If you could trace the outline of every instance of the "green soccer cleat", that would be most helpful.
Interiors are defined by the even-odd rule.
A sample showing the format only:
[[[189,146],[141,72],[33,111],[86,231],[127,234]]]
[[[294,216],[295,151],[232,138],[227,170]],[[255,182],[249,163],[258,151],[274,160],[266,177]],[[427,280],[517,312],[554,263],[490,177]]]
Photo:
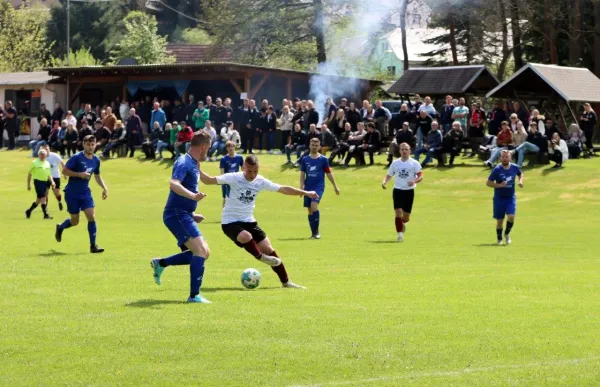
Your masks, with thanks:
[[[161,275],[165,268],[160,266],[159,261],[159,259],[153,259],[151,262],[151,266],[153,270],[153,272],[154,280],[157,285],[161,285]]]
[[[187,302],[190,303],[199,303],[209,304],[213,303],[211,302],[205,298],[200,295],[196,295],[195,297],[188,297]]]

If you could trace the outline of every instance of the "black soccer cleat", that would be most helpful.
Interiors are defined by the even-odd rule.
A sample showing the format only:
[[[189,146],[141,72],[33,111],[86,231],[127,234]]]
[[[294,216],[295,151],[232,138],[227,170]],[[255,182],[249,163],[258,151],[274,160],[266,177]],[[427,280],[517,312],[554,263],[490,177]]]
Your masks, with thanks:
[[[96,245],[91,245],[90,249],[90,253],[94,253],[92,254],[99,253],[103,253],[105,250]]]
[[[53,217],[48,214],[44,215],[43,219],[53,219]]]
[[[25,213],[27,219],[29,219],[31,215],[31,212],[28,210],[26,210]]]
[[[62,238],[62,231],[59,224],[56,225],[55,238],[57,242],[61,242]]]

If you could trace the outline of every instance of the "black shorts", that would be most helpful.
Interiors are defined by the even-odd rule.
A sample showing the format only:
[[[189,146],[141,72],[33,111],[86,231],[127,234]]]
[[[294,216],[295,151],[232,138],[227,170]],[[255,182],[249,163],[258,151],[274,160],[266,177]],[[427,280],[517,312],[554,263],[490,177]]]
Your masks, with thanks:
[[[394,209],[401,209],[405,212],[409,214],[413,211],[412,210],[414,199],[414,189],[405,190],[397,189],[393,189],[393,195]]]
[[[267,236],[265,232],[258,226],[257,222],[235,222],[227,224],[222,224],[222,230],[239,248],[244,246],[236,240],[240,232],[245,231],[249,232],[252,236],[253,240],[257,243],[259,243],[264,240]]]
[[[45,198],[46,196],[46,192],[48,187],[48,183],[45,181],[38,180],[34,179],[33,181],[37,199]]]
[[[55,187],[56,189],[60,189],[60,178],[53,178],[54,184],[55,182]],[[48,181],[48,185],[47,183],[49,189],[51,189],[51,185],[50,181]]]

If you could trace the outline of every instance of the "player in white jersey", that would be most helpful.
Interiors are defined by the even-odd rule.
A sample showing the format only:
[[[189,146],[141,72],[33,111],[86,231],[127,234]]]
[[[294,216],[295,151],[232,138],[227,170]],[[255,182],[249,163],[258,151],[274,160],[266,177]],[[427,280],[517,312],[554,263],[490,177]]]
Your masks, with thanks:
[[[256,259],[272,267],[273,271],[277,274],[284,288],[305,288],[290,281],[284,265],[272,246],[266,234],[258,225],[253,213],[255,206],[255,201],[258,193],[264,190],[274,192],[278,192],[286,195],[305,196],[314,199],[318,199],[318,194],[313,191],[305,191],[289,186],[280,186],[258,174],[259,164],[256,155],[248,155],[245,160],[243,166],[243,172],[228,173],[215,177],[210,176],[201,170],[201,181],[208,185],[230,185],[230,193],[227,197],[223,210],[221,222],[223,231],[237,246],[242,247]]]
[[[62,169],[64,168],[65,164],[61,156],[58,154],[50,151],[50,146],[46,144],[41,147],[48,152],[47,160],[51,166],[51,175],[55,183],[54,189],[50,186],[48,187],[48,191],[52,190],[54,195],[58,202],[59,210],[61,211],[63,210],[62,197],[60,189],[61,187],[61,182],[60,178]],[[48,203],[48,197],[49,191],[46,194],[46,203]]]
[[[403,234],[406,230],[406,223],[409,222],[414,200],[414,192],[417,184],[423,180],[423,177],[420,163],[410,157],[411,151],[410,145],[403,142],[400,146],[400,151],[401,157],[392,163],[382,183],[382,188],[386,190],[386,185],[394,176],[394,182],[393,199],[395,214],[395,224],[398,235],[397,242],[403,242]]]

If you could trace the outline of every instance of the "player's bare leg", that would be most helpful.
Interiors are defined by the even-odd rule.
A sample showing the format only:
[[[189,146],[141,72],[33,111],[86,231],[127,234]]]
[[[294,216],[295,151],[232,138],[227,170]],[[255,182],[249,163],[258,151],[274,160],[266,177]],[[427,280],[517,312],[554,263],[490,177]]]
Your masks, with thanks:
[[[410,214],[404,212],[402,209],[398,208],[399,209],[395,209],[395,220],[396,230],[398,234],[397,239],[398,243],[403,241],[403,233],[404,233],[406,229],[405,222],[407,222],[410,218]]]
[[[276,266],[272,266],[272,270],[276,273],[279,278],[281,282],[283,287],[287,288],[304,289],[305,287],[296,284],[290,281],[285,267],[282,261],[280,259],[280,264]],[[276,252],[272,246],[268,238],[264,238],[258,245],[262,253],[270,256],[279,258]]]
[[[259,244],[254,241],[252,235],[247,231],[241,231],[238,235],[236,239],[248,253],[250,253],[253,257],[269,266],[273,267],[281,264],[281,260],[277,256],[273,256],[269,254],[265,253],[265,251],[271,251],[261,249]]]
[[[96,245],[96,239],[97,229],[95,215],[95,210],[92,206],[92,208],[88,208],[83,211],[85,215],[88,222],[88,228],[87,226],[89,236],[90,244],[90,253],[101,253],[105,250]]]

